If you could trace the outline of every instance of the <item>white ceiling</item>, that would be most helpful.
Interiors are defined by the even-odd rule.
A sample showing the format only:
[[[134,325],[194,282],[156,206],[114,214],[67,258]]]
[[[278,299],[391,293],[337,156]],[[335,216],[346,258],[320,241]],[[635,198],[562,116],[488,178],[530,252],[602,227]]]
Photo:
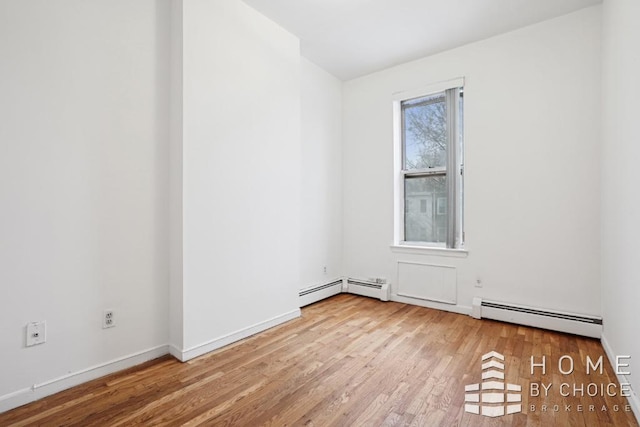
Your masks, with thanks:
[[[398,64],[446,50],[568,13],[601,2],[601,0],[243,0],[248,4],[301,39],[302,55],[344,81]]]

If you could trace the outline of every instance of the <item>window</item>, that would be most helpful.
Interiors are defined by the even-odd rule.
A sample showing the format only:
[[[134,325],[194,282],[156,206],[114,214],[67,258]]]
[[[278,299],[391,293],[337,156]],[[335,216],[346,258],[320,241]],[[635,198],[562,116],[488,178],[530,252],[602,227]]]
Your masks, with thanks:
[[[396,243],[452,248],[461,248],[463,243],[462,221],[463,159],[462,119],[463,103],[463,89],[461,78],[436,91],[426,91],[421,94],[407,94],[397,97],[394,104],[396,132],[396,168],[398,180],[397,193]]]

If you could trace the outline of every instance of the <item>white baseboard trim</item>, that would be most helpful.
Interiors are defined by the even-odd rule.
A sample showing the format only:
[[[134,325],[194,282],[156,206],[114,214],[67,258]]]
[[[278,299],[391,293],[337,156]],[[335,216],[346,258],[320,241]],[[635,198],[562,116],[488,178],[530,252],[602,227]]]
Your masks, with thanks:
[[[392,293],[390,299],[391,301],[420,306],[450,312],[461,314],[470,315],[472,311],[471,307],[454,304],[443,303],[408,297],[398,295]]]
[[[168,345],[162,345],[153,348],[128,355],[97,365],[34,385],[30,388],[27,388],[10,393],[0,397],[0,413],[7,411],[86,382],[123,370],[162,356],[168,353]]]
[[[609,360],[610,364],[615,370],[615,366],[616,356],[620,355],[613,350],[605,335],[604,331],[601,336],[601,342],[606,355]],[[637,421],[640,421],[640,399],[635,389],[634,390],[632,386],[632,396],[626,397]],[[619,383],[627,383],[631,384],[631,379],[624,375],[617,375]]]
[[[168,351],[170,355],[179,360],[183,362],[185,361],[181,360],[182,354],[182,350],[179,349],[179,348],[172,344],[171,343],[168,347]]]
[[[180,361],[184,362],[205,354],[235,342],[294,319],[301,316],[301,311],[299,308],[240,330],[192,347],[184,350],[180,350],[172,346],[169,347],[169,352]]]

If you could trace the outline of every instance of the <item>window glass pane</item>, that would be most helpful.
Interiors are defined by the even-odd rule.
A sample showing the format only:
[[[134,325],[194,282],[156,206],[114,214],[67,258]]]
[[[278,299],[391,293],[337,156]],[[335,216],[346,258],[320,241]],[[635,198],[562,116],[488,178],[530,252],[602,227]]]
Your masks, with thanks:
[[[405,170],[441,167],[446,167],[446,147],[447,143],[446,126],[446,106],[444,93],[410,100],[402,102],[403,153],[404,152],[403,166]]]
[[[447,188],[445,175],[432,176],[425,177],[405,177],[405,241],[420,242],[446,242],[447,216]]]

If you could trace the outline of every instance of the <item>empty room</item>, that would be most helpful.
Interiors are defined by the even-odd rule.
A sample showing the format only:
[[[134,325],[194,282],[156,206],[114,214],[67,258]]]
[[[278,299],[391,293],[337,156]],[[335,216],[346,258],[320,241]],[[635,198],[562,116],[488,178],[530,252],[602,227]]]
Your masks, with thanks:
[[[0,426],[226,425],[231,426],[637,426],[640,415],[640,252],[633,246],[640,237],[640,167],[640,81],[640,2],[633,0],[89,0],[0,0]]]

